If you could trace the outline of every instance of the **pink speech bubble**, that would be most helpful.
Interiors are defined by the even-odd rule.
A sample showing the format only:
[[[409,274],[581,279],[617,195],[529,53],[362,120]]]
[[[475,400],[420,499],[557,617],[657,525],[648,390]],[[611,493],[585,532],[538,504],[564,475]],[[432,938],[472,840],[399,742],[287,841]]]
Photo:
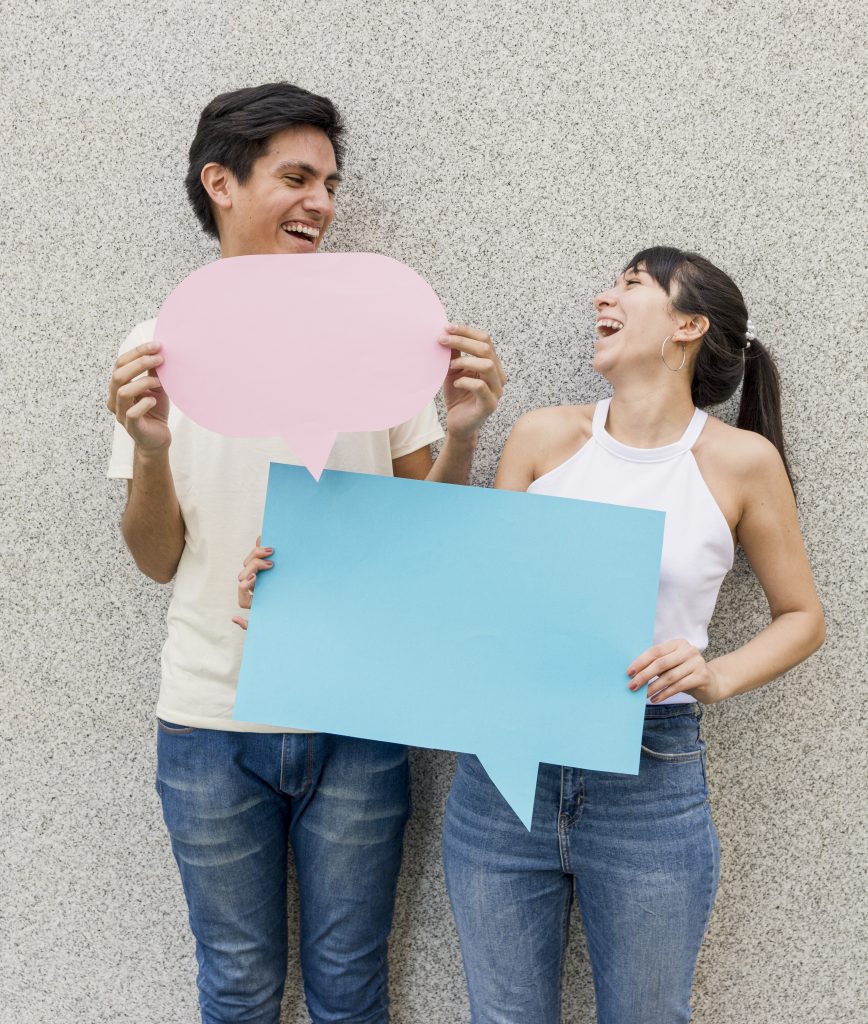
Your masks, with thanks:
[[[258,255],[220,259],[192,273],[168,297],[159,314],[154,336],[164,350],[158,378],[173,403],[194,422],[221,434],[236,437],[284,437],[314,477],[319,479],[338,432],[386,430],[413,417],[436,395],[447,372],[450,350],[436,342],[447,321],[441,302],[426,281],[403,263],[373,253]]]

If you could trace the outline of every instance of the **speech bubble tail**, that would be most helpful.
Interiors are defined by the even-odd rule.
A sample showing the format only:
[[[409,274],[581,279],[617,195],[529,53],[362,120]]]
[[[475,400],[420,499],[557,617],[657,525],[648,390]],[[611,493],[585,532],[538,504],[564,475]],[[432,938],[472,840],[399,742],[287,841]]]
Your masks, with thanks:
[[[337,436],[336,432],[325,431],[307,434],[294,433],[288,441],[300,461],[308,470],[318,482],[333,447]]]
[[[537,760],[531,761],[515,756],[515,750],[478,754],[479,759],[491,779],[511,808],[527,829],[531,830],[539,764]]]

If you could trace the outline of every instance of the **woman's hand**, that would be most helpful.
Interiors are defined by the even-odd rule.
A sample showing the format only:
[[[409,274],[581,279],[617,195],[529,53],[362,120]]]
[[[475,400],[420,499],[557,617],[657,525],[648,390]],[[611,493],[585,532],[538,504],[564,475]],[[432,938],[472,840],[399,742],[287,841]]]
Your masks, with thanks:
[[[257,573],[271,568],[274,564],[270,559],[273,554],[273,548],[261,546],[261,535],[256,540],[256,545],[247,556],[244,561],[242,570],[238,577],[238,606],[246,610],[251,608]],[[231,620],[243,629],[247,629],[248,621],[237,615]]]
[[[632,678],[628,689],[635,691],[649,684],[649,699],[656,704],[680,692],[690,692],[700,703],[709,704],[722,700],[725,696],[713,670],[694,646],[684,639],[676,639],[649,647],[627,668],[627,675]]]

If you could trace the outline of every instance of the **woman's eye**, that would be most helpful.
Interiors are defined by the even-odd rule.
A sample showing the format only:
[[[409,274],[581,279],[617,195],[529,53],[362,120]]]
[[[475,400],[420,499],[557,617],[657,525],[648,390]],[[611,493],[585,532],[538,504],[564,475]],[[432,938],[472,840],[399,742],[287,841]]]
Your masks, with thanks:
[[[637,284],[641,284],[641,281],[638,279],[626,279],[625,283],[628,285]]]

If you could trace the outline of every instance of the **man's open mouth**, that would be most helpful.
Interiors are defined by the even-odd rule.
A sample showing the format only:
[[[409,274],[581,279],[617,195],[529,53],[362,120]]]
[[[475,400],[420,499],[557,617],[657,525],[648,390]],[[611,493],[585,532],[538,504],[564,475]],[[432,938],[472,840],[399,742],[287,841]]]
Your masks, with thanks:
[[[317,242],[320,232],[318,228],[298,222],[288,222],[281,225],[282,230],[289,235],[312,242]]]

